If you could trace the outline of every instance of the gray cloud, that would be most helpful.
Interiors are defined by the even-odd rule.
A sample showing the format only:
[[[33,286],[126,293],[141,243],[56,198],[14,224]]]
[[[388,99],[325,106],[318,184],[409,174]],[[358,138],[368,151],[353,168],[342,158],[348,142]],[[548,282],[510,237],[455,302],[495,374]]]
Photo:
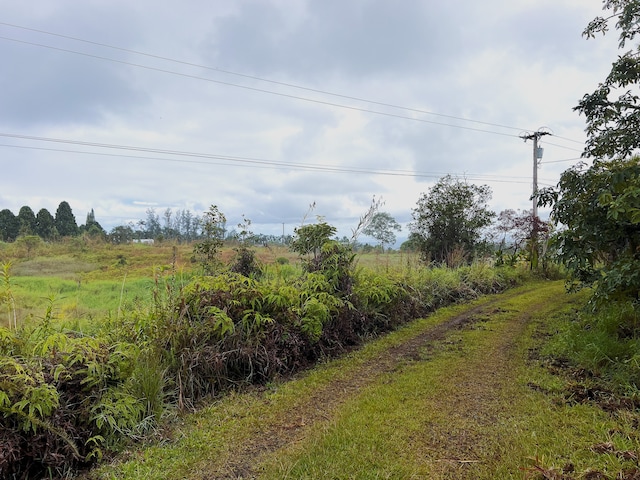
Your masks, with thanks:
[[[180,4],[91,0],[86,2],[0,2],[5,21],[180,60],[344,95],[340,97],[112,49],[0,26],[0,34],[167,70],[163,72],[1,40],[0,55],[8,66],[0,74],[0,132],[185,152],[174,155],[2,138],[0,142],[32,149],[1,147],[5,168],[0,184],[0,209],[24,206],[54,208],[65,199],[82,219],[92,207],[106,228],[125,219],[145,217],[145,201],[161,210],[188,208],[199,214],[215,203],[236,223],[243,213],[263,228],[281,229],[281,223],[297,225],[313,200],[317,205],[315,212],[342,226],[348,234],[375,195],[386,198],[385,210],[407,222],[420,193],[428,188],[440,173],[477,174],[477,183],[492,182],[496,207],[528,208],[531,170],[530,144],[524,144],[515,130],[463,121],[469,119],[526,129],[548,126],[559,135],[582,140],[583,120],[571,110],[579,98],[601,78],[611,62],[610,38],[588,44],[580,35],[587,19],[600,13],[600,0],[547,0],[519,2],[455,0],[448,2],[361,0],[346,1],[197,1]],[[355,170],[397,170],[433,173],[433,177],[386,176],[351,172],[303,171],[268,162],[306,164]],[[582,145],[557,139],[558,148],[548,144],[544,157],[552,162],[578,156]],[[552,183],[569,163],[545,164],[539,175]],[[210,158],[223,155],[264,160],[267,164]],[[417,109],[448,115],[459,119],[419,113]],[[477,132],[469,128],[505,133],[511,136]],[[71,151],[109,153],[101,156]],[[415,121],[410,118],[448,124],[444,125]],[[402,110],[379,103],[410,107]],[[70,150],[63,153],[35,148]],[[203,158],[187,152],[209,154]]]

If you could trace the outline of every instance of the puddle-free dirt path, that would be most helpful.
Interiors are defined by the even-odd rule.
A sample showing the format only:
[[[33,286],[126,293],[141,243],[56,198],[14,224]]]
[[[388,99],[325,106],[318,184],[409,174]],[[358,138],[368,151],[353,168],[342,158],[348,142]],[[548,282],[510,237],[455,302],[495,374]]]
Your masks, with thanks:
[[[483,444],[476,437],[479,431],[495,422],[501,411],[503,399],[496,395],[503,385],[511,381],[514,373],[510,366],[518,338],[524,332],[532,312],[550,307],[548,298],[541,303],[533,289],[519,289],[490,299],[455,314],[437,325],[429,327],[412,338],[383,352],[302,399],[294,409],[263,425],[253,434],[249,443],[245,443],[222,466],[218,465],[214,471],[200,468],[196,479],[242,479],[259,478],[259,465],[277,450],[303,441],[311,428],[319,422],[330,422],[341,406],[355,397],[365,388],[372,385],[383,376],[408,363],[429,361],[429,350],[446,341],[452,333],[480,325],[493,317],[504,313],[508,303],[518,298],[520,302],[519,308],[509,316],[491,342],[490,349],[463,369],[446,372],[451,380],[447,391],[433,400],[433,408],[444,411],[450,420],[446,425],[430,425],[427,433],[419,441],[425,458],[437,465],[444,476],[439,478],[467,478],[471,467],[482,460],[474,446]]]

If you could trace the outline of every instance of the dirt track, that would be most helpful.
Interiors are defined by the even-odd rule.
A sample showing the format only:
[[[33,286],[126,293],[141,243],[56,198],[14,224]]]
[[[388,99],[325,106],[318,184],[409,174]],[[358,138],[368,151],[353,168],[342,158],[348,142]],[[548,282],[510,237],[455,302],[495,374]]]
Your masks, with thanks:
[[[445,343],[452,332],[479,327],[494,315],[504,313],[504,304],[514,297],[531,294],[530,290],[516,294],[508,293],[456,314],[399,345],[389,348],[375,358],[365,362],[358,368],[312,393],[292,411],[267,424],[262,425],[254,434],[250,443],[245,443],[224,465],[197,477],[207,479],[257,479],[259,464],[271,454],[286,446],[303,441],[310,427],[319,422],[329,422],[344,403],[350,400],[366,387],[375,383],[381,376],[394,371],[406,363],[429,361],[430,351]],[[441,396],[443,400],[433,399],[433,408],[448,412],[452,421],[450,425],[433,425],[426,436],[420,439],[423,449],[437,464],[444,478],[473,478],[469,468],[481,460],[473,449],[478,440],[474,438],[479,430],[492,424],[500,413],[501,407],[494,393],[511,380],[510,358],[514,353],[514,344],[527,325],[531,312],[543,307],[530,300],[527,309],[516,313],[496,337],[488,354],[481,359],[482,365],[469,365],[468,369],[451,372],[451,390]],[[470,429],[459,425],[473,425]]]

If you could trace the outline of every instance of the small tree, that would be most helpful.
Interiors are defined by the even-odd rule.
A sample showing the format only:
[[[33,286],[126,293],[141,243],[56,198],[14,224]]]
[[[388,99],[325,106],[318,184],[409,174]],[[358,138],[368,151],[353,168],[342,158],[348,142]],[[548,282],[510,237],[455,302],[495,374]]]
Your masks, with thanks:
[[[295,252],[301,255],[306,255],[313,254],[313,259],[317,260],[322,247],[330,238],[336,234],[337,229],[322,220],[315,224],[303,225],[294,229],[294,238],[290,244],[290,249]]]
[[[239,246],[234,249],[236,253],[234,260],[230,268],[231,271],[242,274],[247,277],[254,276],[258,276],[261,272],[260,267],[255,257],[255,251],[249,248],[249,243],[254,237],[253,233],[250,229],[251,224],[251,220],[247,218],[242,214],[243,221],[238,224],[239,233],[238,234]]]
[[[199,260],[203,268],[205,274],[213,274],[219,265],[218,254],[223,244],[225,229],[226,218],[223,213],[219,211],[217,206],[211,205],[210,209],[204,213],[202,218],[203,240],[194,245],[194,257]]]
[[[383,212],[377,212],[371,219],[370,223],[363,230],[363,234],[370,236],[379,242],[384,252],[385,245],[393,245],[396,241],[396,236],[393,231],[401,231],[402,229],[400,225],[389,213]]]
[[[42,242],[42,240],[39,236],[35,235],[25,235],[20,237],[15,241],[18,245],[25,249],[26,258],[31,258],[31,255]]]
[[[419,244],[423,260],[444,263],[451,266],[462,258],[468,258],[476,254],[483,245],[482,238],[483,230],[490,225],[495,213],[489,210],[487,204],[491,197],[491,190],[487,185],[477,186],[447,175],[439,180],[427,193],[422,194],[413,213],[413,221],[410,226],[411,231],[421,238]]]
[[[109,240],[114,244],[119,245],[129,243],[134,239],[134,232],[133,228],[129,225],[121,225],[113,228],[109,234]]]

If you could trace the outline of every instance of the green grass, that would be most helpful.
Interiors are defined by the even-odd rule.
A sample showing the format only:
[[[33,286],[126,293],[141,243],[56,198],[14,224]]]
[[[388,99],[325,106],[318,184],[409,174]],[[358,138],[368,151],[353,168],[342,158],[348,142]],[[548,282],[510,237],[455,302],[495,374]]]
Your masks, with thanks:
[[[493,314],[469,329],[454,332],[436,347],[422,352],[421,361],[408,361],[385,373],[353,396],[329,410],[329,417],[315,418],[307,405],[312,396],[334,382],[344,381],[348,385],[352,376],[369,360],[469,307],[460,305],[443,309],[380,339],[343,358],[322,365],[287,383],[270,385],[266,390],[242,394],[231,393],[195,414],[181,418],[170,436],[173,440],[160,445],[129,451],[123,463],[105,466],[92,473],[91,478],[161,479],[196,478],[235,478],[225,465],[240,451],[273,426],[308,421],[301,434],[261,460],[259,479],[360,479],[377,478],[482,479],[561,478],[551,476],[572,464],[577,478],[594,469],[614,477],[621,469],[635,466],[635,461],[624,458],[624,452],[638,452],[640,445],[634,426],[638,420],[637,413],[626,411],[610,414],[591,404],[573,404],[563,401],[567,380],[551,374],[536,360],[530,361],[531,352],[537,350],[542,338],[541,331],[552,331],[571,314],[585,298],[564,296],[562,283],[534,283],[508,293]],[[610,451],[598,454],[596,446],[611,442]],[[517,322],[524,313],[533,316],[530,323]],[[492,300],[487,296],[472,303],[477,306]]]
[[[124,276],[120,281],[98,280],[81,282],[52,277],[12,277],[11,282],[11,290],[15,301],[18,324],[36,322],[44,316],[48,306],[52,304],[54,317],[61,320],[82,320],[87,328],[93,322],[98,322],[108,317],[114,317],[120,311],[139,303],[149,303],[151,299],[151,292],[154,287],[154,281],[150,278],[140,278],[128,279]],[[9,326],[10,305],[6,303],[0,306],[0,326]]]

